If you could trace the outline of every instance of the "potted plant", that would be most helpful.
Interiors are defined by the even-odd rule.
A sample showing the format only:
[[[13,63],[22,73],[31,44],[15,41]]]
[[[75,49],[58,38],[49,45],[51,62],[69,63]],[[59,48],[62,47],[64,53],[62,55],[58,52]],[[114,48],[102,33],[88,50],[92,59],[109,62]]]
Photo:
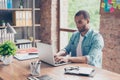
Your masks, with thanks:
[[[19,8],[21,8],[22,10],[23,6],[23,0],[20,0],[20,4]]]
[[[14,42],[10,41],[5,41],[5,42],[0,44],[0,55],[2,56],[2,60],[4,64],[10,64],[12,61],[13,54],[14,56],[16,53],[17,48]]]

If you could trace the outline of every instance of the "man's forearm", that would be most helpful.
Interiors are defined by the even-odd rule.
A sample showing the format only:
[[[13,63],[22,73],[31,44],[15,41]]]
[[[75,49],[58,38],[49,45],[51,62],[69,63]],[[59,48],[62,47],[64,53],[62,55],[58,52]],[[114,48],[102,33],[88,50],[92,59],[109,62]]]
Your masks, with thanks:
[[[64,50],[62,50],[58,52],[57,55],[60,56],[65,56],[66,55],[66,51]]]
[[[74,62],[83,63],[87,63],[87,57],[83,56],[79,56],[81,57],[68,57],[68,61],[70,62]]]

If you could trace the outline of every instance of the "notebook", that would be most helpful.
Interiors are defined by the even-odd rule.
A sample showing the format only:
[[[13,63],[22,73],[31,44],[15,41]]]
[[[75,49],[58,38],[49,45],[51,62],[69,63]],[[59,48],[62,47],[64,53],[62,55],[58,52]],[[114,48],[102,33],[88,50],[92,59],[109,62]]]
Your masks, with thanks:
[[[82,67],[76,66],[78,67],[70,67],[64,68],[65,74],[73,74],[78,75],[89,76],[93,76],[93,74],[95,71],[95,69],[87,67]]]
[[[39,52],[39,56],[40,60],[54,66],[59,66],[64,64],[68,64],[64,62],[58,63],[56,63],[54,59],[54,55],[52,50],[52,46],[48,44],[42,43],[37,43],[37,47]]]

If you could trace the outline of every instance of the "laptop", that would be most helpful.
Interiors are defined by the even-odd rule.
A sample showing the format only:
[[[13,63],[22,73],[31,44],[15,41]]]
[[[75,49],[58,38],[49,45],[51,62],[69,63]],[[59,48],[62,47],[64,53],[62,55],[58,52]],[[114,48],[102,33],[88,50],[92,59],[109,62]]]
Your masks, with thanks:
[[[54,55],[52,49],[52,45],[47,44],[43,43],[37,43],[37,47],[39,52],[39,56],[40,60],[51,65],[55,66],[59,66],[64,64],[68,64],[64,62],[62,63],[56,63],[54,59]]]

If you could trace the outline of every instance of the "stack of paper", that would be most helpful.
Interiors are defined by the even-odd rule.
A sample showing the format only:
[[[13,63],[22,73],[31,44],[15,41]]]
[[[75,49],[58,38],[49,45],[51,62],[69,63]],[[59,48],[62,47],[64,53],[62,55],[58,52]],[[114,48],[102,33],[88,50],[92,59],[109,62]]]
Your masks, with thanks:
[[[39,54],[37,53],[39,53],[37,48],[33,47],[32,48],[22,49],[17,50],[17,53],[14,57],[19,60],[25,60],[34,58],[38,58],[39,56]]]

